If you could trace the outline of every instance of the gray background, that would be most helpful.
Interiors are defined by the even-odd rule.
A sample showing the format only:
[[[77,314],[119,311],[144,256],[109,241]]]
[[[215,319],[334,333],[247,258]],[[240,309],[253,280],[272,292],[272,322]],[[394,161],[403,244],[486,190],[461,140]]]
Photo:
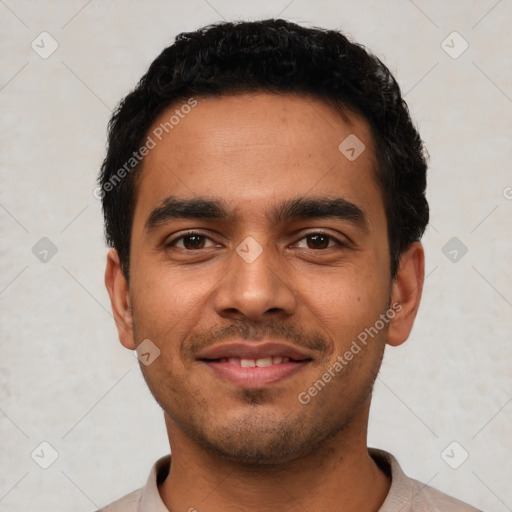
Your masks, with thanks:
[[[511,0],[453,1],[339,1],[278,0],[256,2],[227,0],[159,1],[0,1],[1,56],[0,79],[1,194],[0,199],[1,260],[0,295],[1,326],[0,367],[0,507],[1,511],[54,510],[90,511],[144,484],[152,462],[168,451],[162,413],[147,390],[134,356],[119,345],[103,281],[105,254],[99,201],[93,196],[94,180],[105,151],[106,124],[114,106],[134,85],[160,51],[178,34],[216,21],[281,16],[300,23],[340,29],[381,57],[396,75],[430,153],[429,194],[433,220],[424,238],[427,254],[427,277],[422,306],[411,339],[400,348],[389,348],[376,386],[369,430],[369,444],[393,452],[409,475],[489,511],[512,511],[511,360],[510,340],[512,298],[510,216],[512,208],[511,142],[512,70],[510,63],[512,4]],[[48,57],[53,44],[59,47]]]

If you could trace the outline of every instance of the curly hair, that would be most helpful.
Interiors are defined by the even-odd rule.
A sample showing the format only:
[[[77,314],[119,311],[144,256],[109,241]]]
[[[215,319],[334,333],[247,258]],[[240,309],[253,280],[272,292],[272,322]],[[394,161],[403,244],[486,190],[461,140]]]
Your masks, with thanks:
[[[401,254],[412,243],[420,239],[428,223],[429,209],[425,194],[426,186],[427,154],[396,81],[387,67],[361,45],[352,42],[339,31],[305,27],[280,19],[269,19],[255,22],[226,22],[207,26],[193,32],[180,33],[173,44],[164,50],[153,62],[134,90],[121,101],[109,122],[108,148],[98,179],[98,188],[102,200],[107,244],[117,250],[125,277],[129,276],[130,240],[136,196],[137,176],[140,166],[133,159],[155,120],[164,110],[178,101],[185,101],[192,96],[215,96],[262,91],[273,93],[295,93],[313,96],[339,108],[340,112],[350,109],[362,115],[370,125],[375,144],[377,167],[374,172],[382,194],[387,220],[392,278],[396,275]],[[133,169],[125,167],[128,161],[134,162]]]

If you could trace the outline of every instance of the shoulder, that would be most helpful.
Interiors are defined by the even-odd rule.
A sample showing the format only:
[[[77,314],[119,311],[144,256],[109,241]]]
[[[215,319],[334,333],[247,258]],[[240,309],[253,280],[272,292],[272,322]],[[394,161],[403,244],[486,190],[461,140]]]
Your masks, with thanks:
[[[382,450],[370,448],[369,453],[382,470],[390,476],[392,481],[390,490],[379,512],[395,512],[400,509],[403,512],[482,512],[470,505],[457,499],[447,495],[429,486],[407,476],[403,471],[395,457],[389,453]]]
[[[413,505],[412,510],[420,512],[426,511],[441,512],[481,512],[480,510],[464,502],[443,493],[435,489],[416,480],[411,480],[415,495],[413,498]]]
[[[104,507],[96,512],[169,512],[163,503],[159,494],[158,487],[159,483],[165,479],[170,469],[171,457],[168,455],[159,459],[152,467],[145,486]]]

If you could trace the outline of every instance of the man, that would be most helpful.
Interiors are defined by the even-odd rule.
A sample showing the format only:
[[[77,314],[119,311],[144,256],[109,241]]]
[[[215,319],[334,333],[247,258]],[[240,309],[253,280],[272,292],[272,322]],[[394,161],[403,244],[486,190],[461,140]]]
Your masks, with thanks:
[[[429,218],[426,197],[426,163],[422,144],[394,78],[379,60],[338,32],[304,28],[281,19],[256,22],[224,23],[182,35],[154,61],[134,91],[125,98],[111,120],[108,152],[101,171],[98,193],[102,196],[109,251],[105,279],[122,345],[137,352],[149,388],[163,409],[172,453],[155,463],[145,487],[102,509],[110,512],[219,511],[472,511],[477,510],[405,476],[393,455],[367,447],[366,436],[371,393],[386,344],[396,346],[407,340],[419,305],[424,275],[424,254],[420,240]]]

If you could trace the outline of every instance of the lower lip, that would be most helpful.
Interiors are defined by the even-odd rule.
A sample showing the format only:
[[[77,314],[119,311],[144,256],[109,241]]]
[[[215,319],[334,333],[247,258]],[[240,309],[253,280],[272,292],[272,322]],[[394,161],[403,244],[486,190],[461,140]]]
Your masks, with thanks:
[[[251,367],[247,368],[225,362],[201,361],[214,371],[219,376],[239,386],[250,388],[267,386],[278,382],[299,372],[309,361],[300,361],[283,363],[265,367]]]

